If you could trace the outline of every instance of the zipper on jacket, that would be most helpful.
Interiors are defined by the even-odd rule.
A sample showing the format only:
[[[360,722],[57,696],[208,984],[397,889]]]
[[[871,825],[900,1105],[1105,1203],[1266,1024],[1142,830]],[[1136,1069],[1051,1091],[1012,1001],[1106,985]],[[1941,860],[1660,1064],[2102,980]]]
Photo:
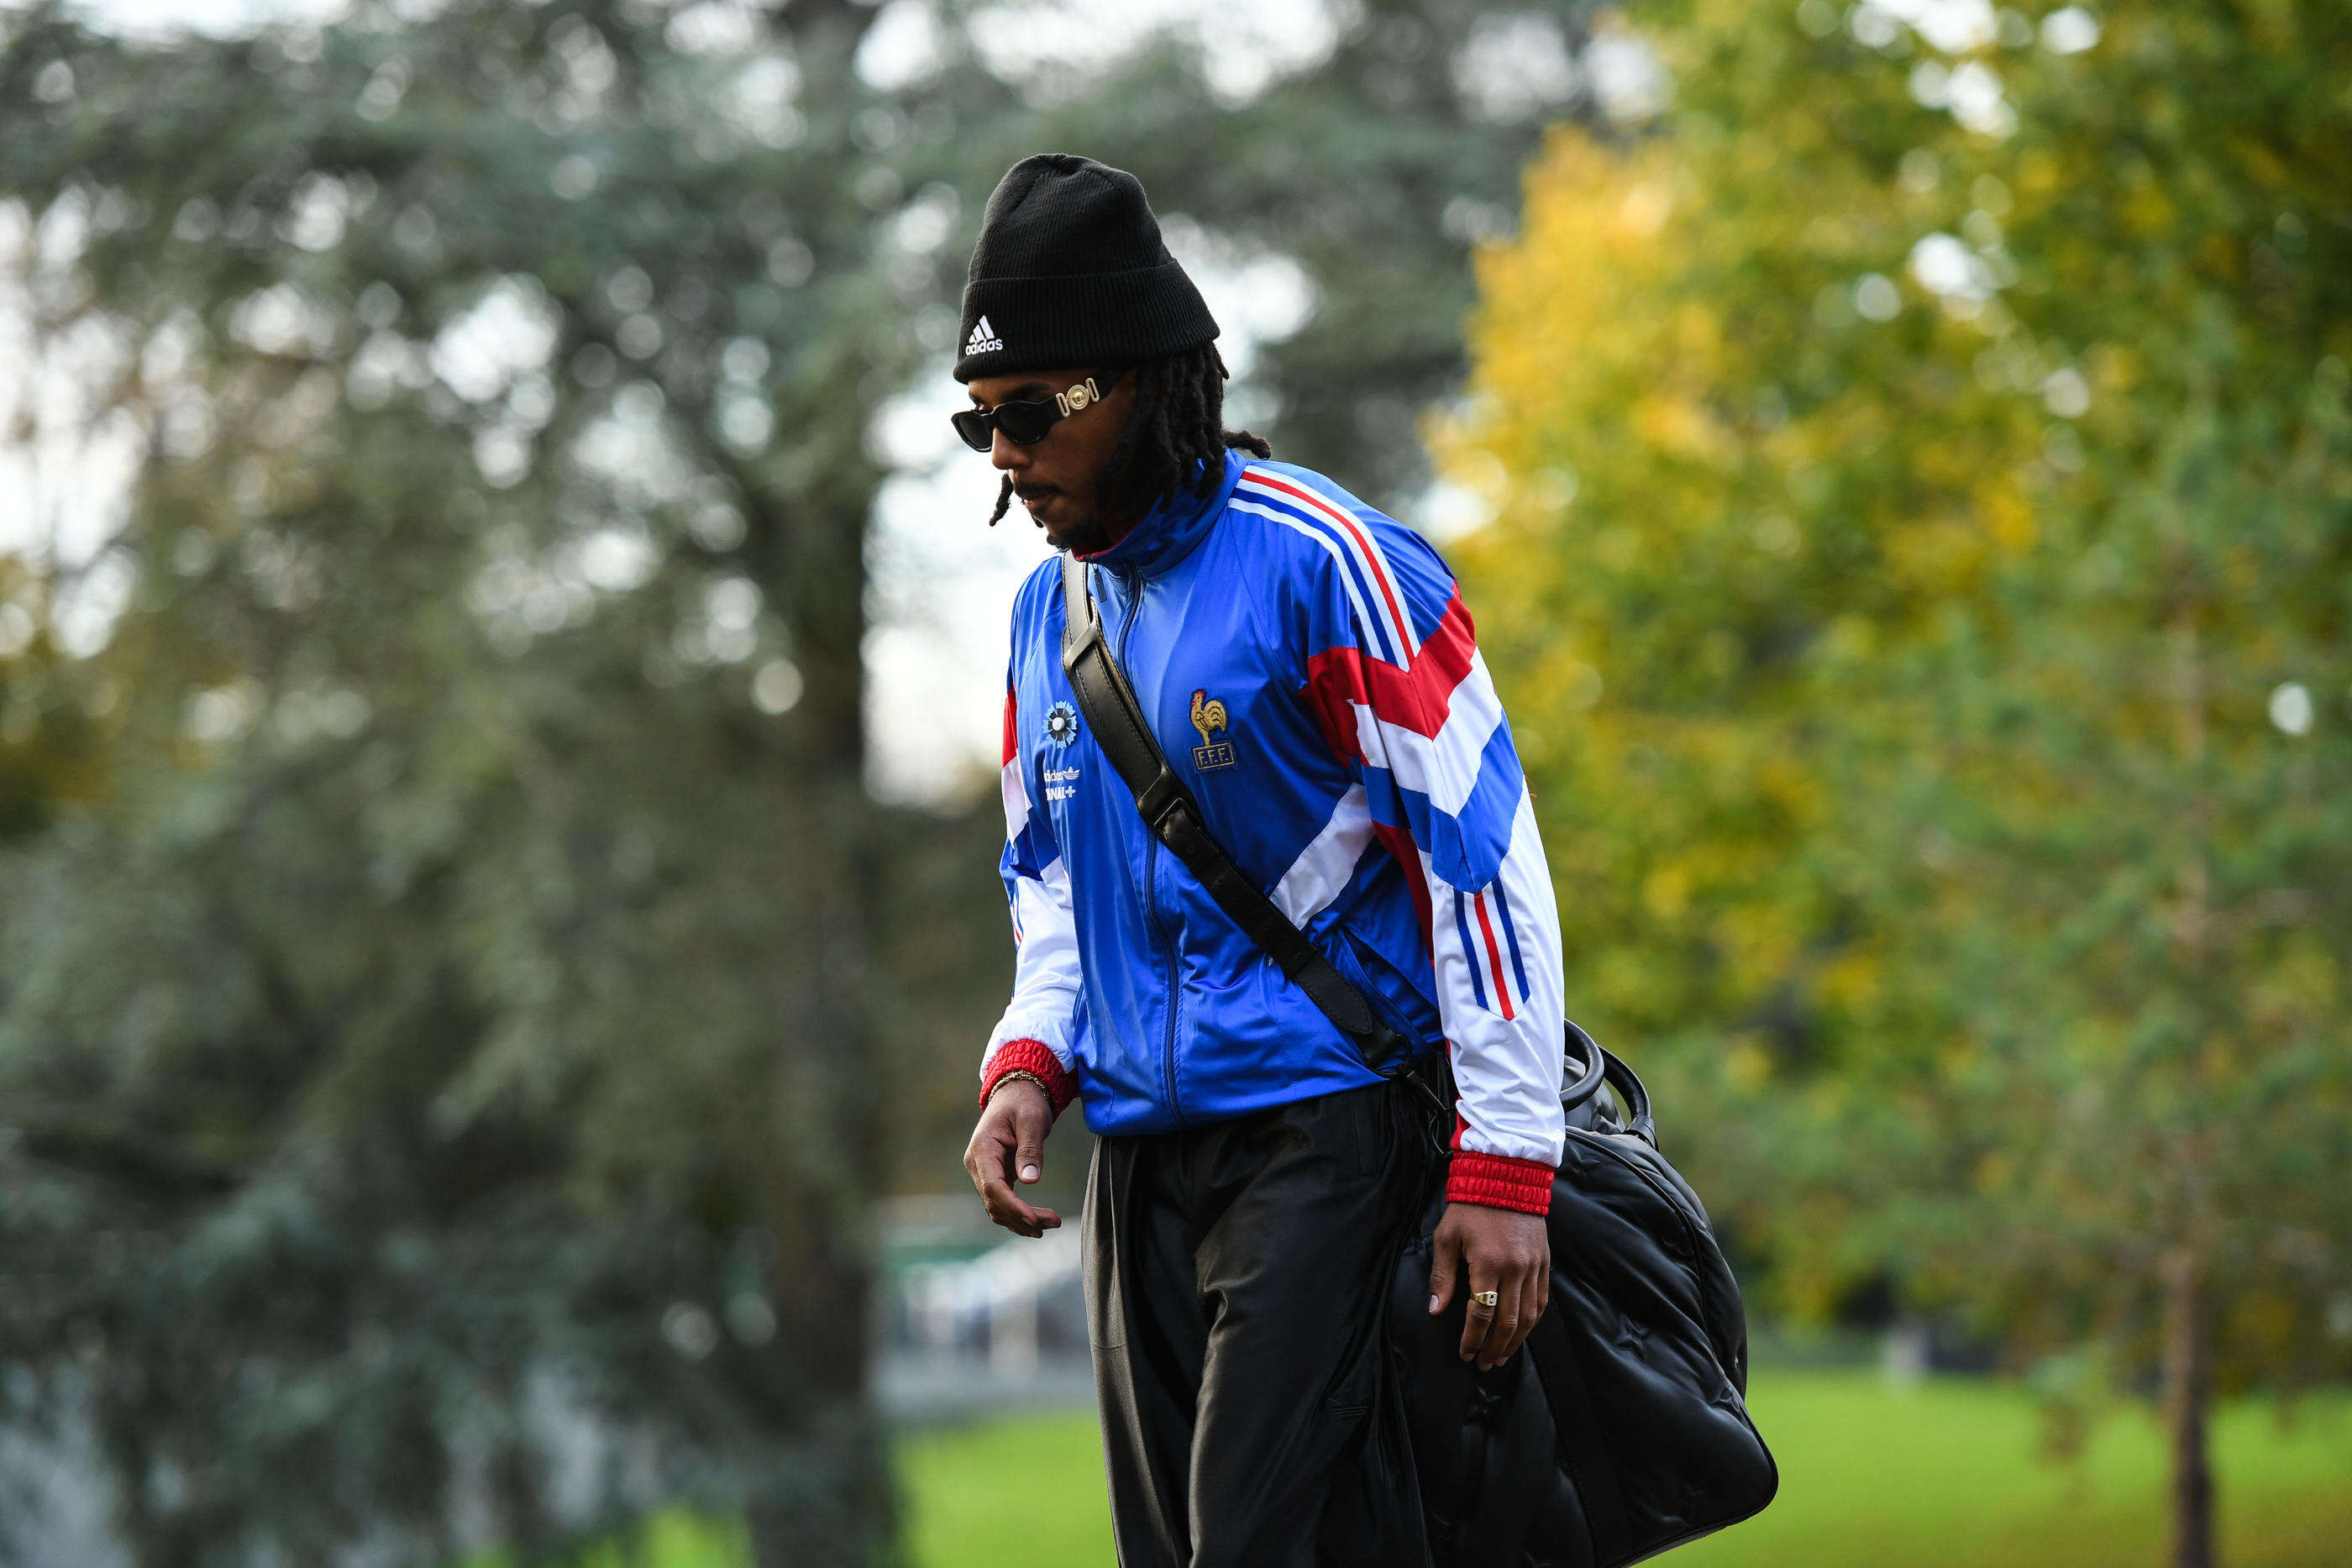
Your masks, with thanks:
[[[1156,891],[1159,837],[1147,830],[1145,835],[1147,851],[1143,891],[1145,918],[1165,965],[1167,992],[1163,1037],[1163,1069],[1165,1091],[1169,1111],[1180,1126],[1185,1121],[1178,1099],[1175,1064],[1179,969],[1174,943],[1168,936],[1160,916]],[[1124,574],[1130,595],[1127,617],[1119,632],[1118,655],[1121,667],[1133,671],[1127,658],[1128,643],[1139,614],[1142,577],[1139,566]]]

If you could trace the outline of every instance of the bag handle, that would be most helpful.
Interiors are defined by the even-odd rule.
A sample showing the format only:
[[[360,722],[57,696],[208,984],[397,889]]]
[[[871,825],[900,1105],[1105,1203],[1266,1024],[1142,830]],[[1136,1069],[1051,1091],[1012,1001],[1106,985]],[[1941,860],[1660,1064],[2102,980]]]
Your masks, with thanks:
[[[1568,1060],[1576,1065],[1576,1073],[1564,1083],[1560,1101],[1572,1126],[1590,1126],[1601,1113],[1589,1111],[1604,1082],[1612,1092],[1622,1112],[1623,1129],[1655,1147],[1657,1141],[1649,1096],[1641,1080],[1623,1061],[1598,1045],[1574,1020],[1566,1020],[1565,1029],[1569,1042],[1577,1049]]]
[[[1358,1047],[1368,1065],[1385,1077],[1402,1068],[1411,1056],[1408,1040],[1381,1021],[1367,999],[1288,917],[1253,883],[1205,828],[1199,805],[1163,754],[1119,665],[1111,654],[1087,582],[1087,566],[1074,554],[1065,553],[1061,565],[1066,612],[1061,660],[1073,693],[1099,748],[1133,795],[1145,825],[1200,882],[1214,902]]]

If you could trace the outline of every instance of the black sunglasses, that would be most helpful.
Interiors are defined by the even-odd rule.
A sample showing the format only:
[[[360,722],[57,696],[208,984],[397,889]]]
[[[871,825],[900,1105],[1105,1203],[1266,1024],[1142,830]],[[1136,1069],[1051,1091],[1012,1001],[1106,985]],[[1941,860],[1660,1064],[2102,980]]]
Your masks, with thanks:
[[[1008,401],[988,409],[965,409],[950,416],[960,438],[975,452],[991,451],[993,431],[1000,431],[1015,444],[1027,445],[1040,442],[1058,422],[1099,402],[1125,373],[1123,369],[1111,372],[1101,388],[1091,376],[1049,399]]]

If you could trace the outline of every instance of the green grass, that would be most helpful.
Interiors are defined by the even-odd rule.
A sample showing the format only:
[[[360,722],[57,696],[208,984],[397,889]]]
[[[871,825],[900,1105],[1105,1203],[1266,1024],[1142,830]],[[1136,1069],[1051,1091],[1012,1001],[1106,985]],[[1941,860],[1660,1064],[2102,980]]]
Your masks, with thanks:
[[[2027,1396],[2003,1384],[1940,1378],[1901,1391],[1869,1373],[1764,1373],[1757,1376],[1750,1405],[1782,1468],[1780,1498],[1759,1518],[1668,1556],[1682,1568],[2156,1568],[2163,1552],[2163,1448],[2154,1423],[2139,1408],[2120,1409],[2096,1429],[2078,1464],[2054,1465],[2039,1457],[2036,1411]],[[1104,1568],[1112,1562],[1098,1436],[1091,1415],[1017,1419],[908,1438],[900,1448],[911,1561],[920,1568]],[[2216,1423],[2224,1568],[2340,1568],[2352,1560],[2352,1398],[2309,1401],[2284,1433],[2267,1406],[2231,1406]]]
[[[2011,1385],[1937,1378],[1904,1391],[1866,1372],[1780,1371],[1758,1375],[1750,1405],[1781,1466],[1781,1494],[1762,1516],[1660,1560],[1691,1568],[2158,1568],[2165,1541],[2164,1452],[2156,1425],[2140,1407],[2122,1407],[2098,1427],[2077,1462],[2056,1465],[2040,1457],[2036,1407]],[[1097,1429],[1091,1414],[1014,1418],[905,1437],[898,1450],[912,1568],[1107,1568],[1113,1562]],[[2352,1395],[2306,1401],[2284,1430],[2270,1406],[2249,1403],[2223,1408],[2214,1428],[2224,1568],[2343,1568],[2352,1562]],[[740,1528],[669,1510],[648,1521],[634,1553],[610,1548],[581,1558],[578,1568],[743,1568],[748,1560]],[[495,1553],[468,1566],[492,1568]]]
[[[1108,1568],[1114,1563],[1102,1454],[1096,1418],[1090,1413],[1064,1416],[1034,1416],[912,1437],[899,1447],[899,1467],[908,1558],[915,1568],[1060,1568],[1066,1564]]]
[[[1685,1568],[1830,1568],[1885,1563],[2026,1568],[2152,1568],[2163,1560],[2165,1452],[2157,1425],[2140,1407],[2119,1409],[2095,1429],[2078,1462],[2056,1465],[2040,1457],[2036,1409],[2025,1395],[2002,1384],[1939,1378],[1904,1392],[1870,1374],[1760,1375],[1750,1406],[1782,1467],[1780,1498],[1759,1518],[1672,1555]],[[2224,1561],[2231,1568],[2341,1568],[2352,1533],[2352,1401],[2306,1404],[2294,1427],[2283,1433],[2271,1407],[2248,1404],[2224,1408],[2214,1433]]]

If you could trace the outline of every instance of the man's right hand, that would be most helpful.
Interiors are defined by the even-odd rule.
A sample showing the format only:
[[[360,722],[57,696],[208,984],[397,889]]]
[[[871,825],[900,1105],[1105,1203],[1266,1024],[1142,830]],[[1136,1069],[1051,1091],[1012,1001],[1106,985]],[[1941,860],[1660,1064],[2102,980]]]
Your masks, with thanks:
[[[1042,1176],[1042,1147],[1053,1122],[1052,1106],[1045,1090],[1025,1079],[1009,1078],[995,1088],[981,1115],[962,1161],[992,1222],[1016,1234],[1034,1239],[1063,1223],[1055,1210],[1030,1206],[1018,1196],[1013,1182],[1032,1186]]]

